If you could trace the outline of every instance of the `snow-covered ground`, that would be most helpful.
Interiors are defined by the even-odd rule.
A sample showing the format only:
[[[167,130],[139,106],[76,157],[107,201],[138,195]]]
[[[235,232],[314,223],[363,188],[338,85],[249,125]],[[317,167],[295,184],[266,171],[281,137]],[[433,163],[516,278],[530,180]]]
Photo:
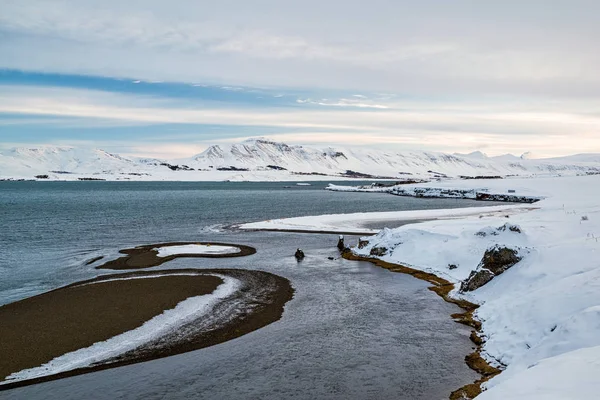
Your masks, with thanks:
[[[187,245],[169,246],[160,247],[153,249],[158,252],[157,257],[165,257],[173,255],[196,254],[233,254],[241,252],[239,248],[231,246],[210,245],[192,244]]]
[[[503,215],[524,212],[533,207],[529,205],[507,205],[505,206],[475,207],[453,209],[421,210],[364,213],[342,214],[335,214],[289,218],[269,220],[239,225],[237,228],[247,230],[270,230],[319,232],[319,231],[362,234],[375,234],[380,230],[367,227],[374,224],[387,224],[392,227],[395,222],[399,225],[412,222],[433,219],[453,219],[467,216],[494,215],[499,213]],[[368,202],[368,195],[364,199]]]
[[[497,157],[488,157],[481,153],[465,155],[418,151],[407,151],[395,152],[378,149],[358,148],[321,148],[293,145],[261,139],[254,139],[239,143],[209,146],[203,153],[189,158],[173,160],[150,159],[114,154],[100,149],[48,146],[35,146],[0,151],[0,179],[26,179],[75,180],[82,179],[170,181],[306,181],[336,178],[341,179],[388,177],[399,180],[425,180],[450,177],[469,176],[514,176],[571,175],[591,173],[600,173],[600,155],[593,154],[547,159],[532,159],[508,155]]]
[[[369,244],[361,249],[355,248],[357,254],[370,255],[372,247],[385,247],[388,251],[379,258],[434,273],[456,283],[463,281],[477,268],[486,249],[498,245],[515,248],[523,258],[520,262],[482,287],[466,294],[454,292],[453,296],[462,296],[481,305],[475,314],[483,323],[484,344],[483,354],[492,364],[505,366],[505,371],[485,384],[487,389],[479,399],[593,399],[600,393],[600,246],[600,176],[493,180],[469,180],[437,182],[419,185],[423,187],[441,187],[464,189],[486,189],[492,192],[511,191],[546,197],[535,205],[502,207],[497,212],[450,210],[451,213],[466,213],[442,219],[443,211],[424,211],[393,213],[387,215],[396,222],[405,219],[433,219],[428,221],[404,225],[394,229],[384,229],[375,236],[368,237]],[[360,225],[366,220],[373,220],[367,213],[264,222],[261,227],[302,225],[304,231],[312,224],[315,230],[336,226],[341,230]],[[521,232],[510,230],[510,226],[517,227]],[[378,212],[373,218],[386,216]],[[365,194],[365,201],[369,201],[369,194]]]

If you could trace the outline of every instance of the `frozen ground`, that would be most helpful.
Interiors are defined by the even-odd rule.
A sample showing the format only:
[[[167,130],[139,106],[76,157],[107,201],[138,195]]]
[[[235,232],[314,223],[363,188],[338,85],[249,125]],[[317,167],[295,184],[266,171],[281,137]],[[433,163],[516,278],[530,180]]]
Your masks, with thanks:
[[[483,400],[496,399],[595,399],[600,390],[600,262],[598,256],[600,245],[600,176],[554,178],[450,181],[418,185],[467,189],[485,189],[496,192],[508,190],[547,197],[533,206],[507,206],[490,213],[478,208],[472,215],[465,210],[451,210],[454,218],[439,219],[443,211],[419,211],[419,219],[437,219],[384,230],[369,239],[370,243],[362,249],[354,249],[358,254],[369,255],[374,246],[388,249],[381,259],[432,272],[457,283],[467,278],[472,270],[476,269],[486,249],[498,244],[517,249],[524,258],[516,265],[484,286],[467,294],[453,293],[482,305],[475,314],[482,321],[485,338],[484,354],[492,363],[505,367],[505,371],[486,384],[487,390],[479,397]],[[359,226],[370,215],[354,215],[302,218],[303,230],[312,223],[317,230],[341,220],[345,226]],[[413,213],[388,213],[395,221],[414,218]],[[299,219],[265,222],[263,226],[294,224]],[[520,229],[521,233],[502,228],[507,223]],[[365,194],[365,201],[369,201],[369,194]]]

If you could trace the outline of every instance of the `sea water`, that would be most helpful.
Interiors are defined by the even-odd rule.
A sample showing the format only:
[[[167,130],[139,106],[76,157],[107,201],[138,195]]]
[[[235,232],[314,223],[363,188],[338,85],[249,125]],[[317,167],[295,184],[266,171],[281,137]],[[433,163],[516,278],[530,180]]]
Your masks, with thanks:
[[[303,234],[272,232],[237,232],[226,229],[231,224],[286,217],[339,213],[441,208],[489,205],[465,200],[417,199],[378,194],[328,192],[323,190],[328,182],[317,182],[309,186],[291,186],[287,183],[71,182],[0,182],[0,305],[109,271],[100,271],[85,263],[98,256],[116,258],[119,249],[146,244],[174,241],[213,241],[245,244],[258,248],[255,256],[218,259],[176,259],[157,268],[239,268],[264,270],[289,278],[296,291],[281,320],[243,337],[212,347],[172,357],[55,381],[0,393],[0,398],[44,398],[48,396],[66,398],[202,398],[213,399],[250,398],[429,399],[446,398],[451,391],[478,378],[464,363],[464,356],[472,350],[467,328],[453,322],[449,315],[460,310],[427,290],[427,284],[412,277],[383,270],[368,263],[340,260],[336,247],[337,235]],[[308,257],[299,264],[292,256],[297,247],[302,247]]]

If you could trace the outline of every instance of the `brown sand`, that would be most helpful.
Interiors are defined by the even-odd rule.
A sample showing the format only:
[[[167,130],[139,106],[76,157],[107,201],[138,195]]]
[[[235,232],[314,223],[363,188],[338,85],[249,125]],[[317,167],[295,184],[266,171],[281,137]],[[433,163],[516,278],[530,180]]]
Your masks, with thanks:
[[[140,269],[154,267],[177,258],[186,257],[209,258],[221,258],[247,256],[256,253],[256,249],[252,247],[243,245],[208,242],[172,242],[170,243],[162,243],[139,246],[135,248],[119,250],[121,254],[126,254],[126,256],[107,262],[95,268],[98,269],[111,269],[115,270]],[[221,254],[177,254],[164,257],[159,257],[157,251],[152,249],[160,247],[187,245],[191,244],[204,245],[227,246],[239,248],[239,253]]]
[[[196,273],[228,275],[244,283],[236,298],[246,298],[256,302],[256,306],[250,311],[237,316],[222,326],[203,331],[190,330],[191,334],[183,337],[175,332],[172,340],[158,340],[159,344],[150,343],[104,363],[48,376],[0,385],[0,391],[61,378],[150,360],[199,349],[224,342],[256,330],[280,319],[285,305],[293,296],[294,291],[287,279],[262,271],[219,269],[182,269],[174,270],[107,275],[87,281],[80,282],[14,303],[0,307],[0,375],[4,377],[11,373],[40,365],[67,352],[76,350],[135,328],[186,298],[212,292],[223,280],[218,277],[206,275],[192,276],[174,276],[168,274],[179,273]],[[82,283],[100,281],[111,277],[156,276],[161,277],[105,282],[82,286]]]
[[[60,355],[86,347],[140,326],[146,321],[168,309],[175,307],[177,303],[187,298],[210,293],[223,281],[219,277],[199,275],[197,276],[164,276],[159,278],[119,280],[63,288],[0,307],[0,370],[0,377],[4,378],[11,373],[41,365]]]
[[[479,306],[466,300],[454,299],[448,295],[454,289],[454,285],[450,282],[433,274],[413,269],[399,264],[395,264],[373,258],[359,256],[349,251],[346,251],[341,254],[346,260],[367,261],[376,265],[394,272],[404,273],[433,284],[429,289],[437,294],[446,301],[457,305],[466,311],[463,313],[452,314],[451,316],[457,322],[471,327],[474,329],[471,333],[470,338],[477,347],[476,351],[466,356],[465,361],[470,368],[479,373],[482,377],[474,383],[466,385],[451,393],[450,400],[459,400],[472,399],[482,392],[481,385],[493,377],[501,373],[501,370],[490,365],[481,356],[481,352],[484,339],[478,334],[481,330],[481,322],[474,318],[473,313]]]

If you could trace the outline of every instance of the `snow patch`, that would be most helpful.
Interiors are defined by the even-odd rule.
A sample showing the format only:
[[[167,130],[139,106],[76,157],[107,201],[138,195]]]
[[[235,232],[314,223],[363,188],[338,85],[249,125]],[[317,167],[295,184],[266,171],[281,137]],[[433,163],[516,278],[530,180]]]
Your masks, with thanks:
[[[187,244],[189,245],[168,246],[160,247],[152,249],[158,252],[157,257],[165,257],[175,255],[192,254],[196,254],[200,255],[205,254],[232,254],[239,253],[240,249],[236,247],[230,246],[211,245],[207,244],[206,245],[200,244]]]

